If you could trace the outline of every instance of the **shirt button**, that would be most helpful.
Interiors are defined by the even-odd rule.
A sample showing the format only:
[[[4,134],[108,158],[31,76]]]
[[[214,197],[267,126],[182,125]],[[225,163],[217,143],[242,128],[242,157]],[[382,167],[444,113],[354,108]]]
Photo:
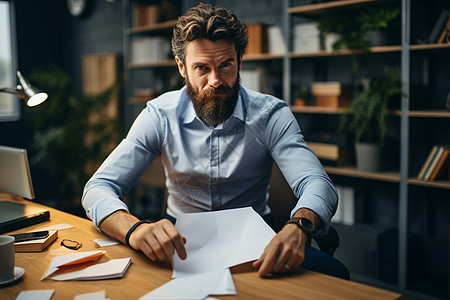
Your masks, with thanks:
[[[216,166],[217,164],[216,160],[215,162],[214,160],[211,164],[212,166]]]

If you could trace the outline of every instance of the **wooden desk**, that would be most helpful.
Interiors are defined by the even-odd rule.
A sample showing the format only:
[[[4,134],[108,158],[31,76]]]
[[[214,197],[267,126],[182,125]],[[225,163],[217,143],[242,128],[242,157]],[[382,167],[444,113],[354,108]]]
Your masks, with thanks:
[[[60,241],[65,238],[72,239],[81,242],[84,246],[78,251],[89,251],[97,249],[92,240],[106,237],[92,226],[91,221],[57,210],[24,200],[24,202],[47,208],[50,212],[50,221],[28,227],[17,232],[32,231],[44,226],[67,223],[72,225],[76,228],[59,231],[58,239],[44,251],[39,253],[16,253],[16,266],[24,268],[25,272],[24,277],[14,284],[0,287],[0,299],[15,299],[21,291],[51,289],[55,291],[52,299],[73,299],[76,295],[104,290],[108,299],[136,299],[169,281],[172,273],[171,266],[167,264],[151,262],[143,255],[130,249],[124,245],[119,245],[102,248],[108,252],[99,262],[118,258],[131,257],[132,263],[123,278],[119,279],[92,281],[71,281],[59,282],[48,279],[39,281],[51,261],[49,250],[60,248]],[[237,291],[237,296],[213,296],[219,299],[358,299],[398,299],[401,295],[396,293],[349,281],[339,279],[310,271],[300,270],[294,274],[265,279],[260,278],[255,271],[247,270],[233,270],[233,278]]]

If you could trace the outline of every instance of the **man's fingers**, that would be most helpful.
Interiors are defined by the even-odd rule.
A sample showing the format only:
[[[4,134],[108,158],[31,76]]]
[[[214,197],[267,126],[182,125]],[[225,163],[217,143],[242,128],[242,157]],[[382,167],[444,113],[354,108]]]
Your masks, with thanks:
[[[264,277],[268,275],[269,273],[273,271],[273,265],[274,265],[279,253],[279,248],[275,248],[271,247],[268,249],[268,251],[266,247],[265,253],[265,256],[262,262],[258,272],[260,277]],[[266,250],[267,250],[267,253],[266,254]]]
[[[187,255],[186,250],[184,245],[186,242],[186,238],[182,236],[181,235],[173,224],[172,225],[171,223],[164,226],[164,229],[170,239],[172,247],[172,252],[171,257],[174,253],[173,252],[173,247],[174,247],[178,255],[182,260],[186,259]]]

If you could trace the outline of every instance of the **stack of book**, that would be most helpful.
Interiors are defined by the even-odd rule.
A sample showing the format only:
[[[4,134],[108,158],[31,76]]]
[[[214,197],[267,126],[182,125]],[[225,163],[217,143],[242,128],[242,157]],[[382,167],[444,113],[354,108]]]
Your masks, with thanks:
[[[315,98],[316,106],[321,107],[327,107],[334,108],[343,107],[347,105],[351,100],[351,89],[342,85],[341,82],[331,81],[329,82],[313,82],[311,85],[311,91]]]
[[[434,145],[421,168],[417,178],[423,180],[429,181],[433,181],[441,177],[445,171],[449,168],[450,158],[450,145]]]
[[[139,5],[134,8],[134,19],[133,17],[135,27],[147,26],[158,22],[159,20],[158,5]]]
[[[131,61],[134,63],[153,63],[160,62],[166,60],[170,57],[170,51],[171,49],[170,42],[167,38],[161,37],[134,37],[132,41],[131,49]]]
[[[293,49],[295,53],[312,53],[319,52],[321,49],[320,32],[317,26],[317,22],[308,22],[295,25],[293,35]]]

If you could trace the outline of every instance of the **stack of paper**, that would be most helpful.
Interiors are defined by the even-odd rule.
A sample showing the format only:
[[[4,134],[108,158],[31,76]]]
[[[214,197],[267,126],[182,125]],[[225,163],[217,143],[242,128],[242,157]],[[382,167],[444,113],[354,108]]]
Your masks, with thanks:
[[[186,299],[187,294],[189,299],[203,299],[209,295],[232,295],[236,294],[229,267],[258,259],[275,234],[275,233],[253,209],[251,207],[213,212],[183,214],[178,216],[176,226],[181,235],[186,237],[187,241],[185,245],[187,253],[187,260],[181,260],[176,254],[173,258],[173,280],[159,288],[145,295],[139,299]]]

